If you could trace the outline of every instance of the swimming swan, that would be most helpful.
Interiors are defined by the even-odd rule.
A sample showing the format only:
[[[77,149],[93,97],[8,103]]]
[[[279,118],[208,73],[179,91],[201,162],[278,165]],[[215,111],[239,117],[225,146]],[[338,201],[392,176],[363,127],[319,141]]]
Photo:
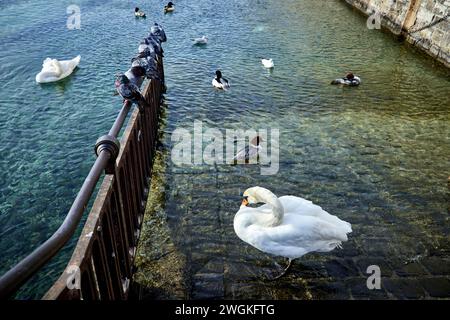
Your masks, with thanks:
[[[288,258],[289,262],[287,268],[276,279],[284,275],[291,265],[292,260],[301,257],[310,252],[327,252],[341,246],[341,243],[348,240],[347,233],[352,232],[351,225],[335,216],[331,215],[320,207],[305,199],[293,196],[283,196],[278,198],[270,191],[261,187],[253,187],[246,190],[243,194],[243,200],[240,208],[234,218],[234,229],[237,236],[245,242],[264,252],[271,254]],[[249,204],[266,203],[258,208],[247,207]]]
[[[43,67],[41,71],[37,74],[35,79],[37,83],[46,83],[58,81],[70,75],[80,62],[81,56],[79,55],[71,60],[65,60],[59,61],[56,59],[46,58],[43,62]]]
[[[203,35],[201,38],[195,38],[194,41],[194,45],[206,45],[208,41],[208,38],[207,37]]]
[[[220,70],[217,70],[216,73],[216,77],[212,79],[212,84],[215,88],[219,89],[226,90],[231,87],[227,79],[223,78]]]
[[[264,67],[270,69],[270,68],[274,68],[274,63],[272,59],[261,59],[261,61]]]

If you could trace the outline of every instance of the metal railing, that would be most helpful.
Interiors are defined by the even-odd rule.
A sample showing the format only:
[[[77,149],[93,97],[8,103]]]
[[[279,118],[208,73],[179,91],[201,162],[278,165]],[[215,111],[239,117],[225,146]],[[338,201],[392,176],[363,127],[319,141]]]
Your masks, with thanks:
[[[129,283],[132,275],[132,267],[148,190],[148,185],[157,137],[158,118],[164,75],[162,59],[158,59],[158,71],[160,80],[150,80],[143,91],[146,106],[139,111],[137,107],[131,116],[120,143],[117,138],[133,103],[126,101],[108,134],[99,138],[95,146],[97,158],[62,224],[52,236],[0,278],[0,300],[11,296],[58,252],[74,234],[85,211],[89,201],[104,170],[105,176],[81,234],[69,264],[61,276],[45,295],[43,299],[123,299],[127,297]]]

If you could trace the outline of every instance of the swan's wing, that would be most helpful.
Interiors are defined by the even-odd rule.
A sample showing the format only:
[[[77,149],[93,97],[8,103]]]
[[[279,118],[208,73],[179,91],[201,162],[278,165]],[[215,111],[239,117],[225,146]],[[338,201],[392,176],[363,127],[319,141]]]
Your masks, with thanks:
[[[348,232],[352,232],[351,224],[338,218],[338,217],[330,214],[319,206],[312,203],[312,202],[302,198],[293,196],[283,196],[278,198],[283,206],[285,213],[293,214],[294,215],[313,216],[321,219],[342,228]]]
[[[292,215],[284,217],[288,219],[279,226],[273,227],[264,227],[257,225],[252,225],[248,227],[245,241],[262,251],[277,255],[293,258],[297,258],[309,252],[316,251],[330,251],[343,241],[347,241],[348,239],[345,231],[326,221],[310,216],[299,216]]]

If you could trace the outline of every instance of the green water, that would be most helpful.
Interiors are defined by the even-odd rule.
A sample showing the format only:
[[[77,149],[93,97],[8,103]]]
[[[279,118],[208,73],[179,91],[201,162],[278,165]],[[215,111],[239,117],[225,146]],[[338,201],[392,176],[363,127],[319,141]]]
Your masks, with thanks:
[[[287,0],[282,5],[277,1],[189,1],[177,3],[174,14],[162,15],[163,1],[151,1],[139,5],[148,15],[147,20],[136,20],[132,14],[135,3],[130,1],[71,1],[81,7],[81,30],[67,30],[66,3],[57,1],[18,1],[0,2],[0,80],[0,149],[0,272],[6,271],[56,230],[66,214],[94,159],[92,147],[97,137],[107,132],[119,110],[122,101],[113,95],[114,73],[127,69],[141,37],[147,33],[149,24],[156,20],[165,27],[168,38],[164,61],[167,85],[164,145],[166,149],[163,204],[167,233],[183,264],[179,269],[185,284],[176,297],[281,298],[396,297],[395,290],[384,288],[378,293],[364,290],[367,263],[381,264],[382,274],[399,290],[398,278],[404,279],[426,297],[430,297],[426,281],[448,281],[450,252],[449,229],[449,193],[446,184],[450,171],[450,75],[448,70],[387,33],[366,29],[366,19],[339,1]],[[249,247],[235,236],[232,225],[242,191],[253,185],[265,186],[278,195],[291,194],[310,199],[328,211],[352,223],[354,231],[342,250],[305,256],[294,265],[292,274],[281,282],[268,284],[254,276],[278,271],[283,262]],[[181,127],[191,129],[195,120],[202,120],[205,127],[223,129],[252,128],[278,128],[280,132],[280,172],[274,176],[260,176],[258,167],[200,166],[176,167],[170,159],[171,131]],[[63,59],[78,55],[82,57],[79,69],[68,80],[52,85],[38,85],[33,80],[46,56]],[[70,255],[75,239],[24,289],[23,297],[39,297],[60,273]],[[361,76],[364,83],[356,89],[329,86],[329,81],[349,70]],[[224,94],[211,89],[211,78],[218,67],[232,84],[232,89]],[[276,68],[271,74],[260,65],[259,56],[273,57]],[[191,38],[208,35],[209,43],[205,48],[193,47]],[[403,272],[404,262],[419,256],[415,273]],[[150,293],[154,297],[165,297],[164,292]]]

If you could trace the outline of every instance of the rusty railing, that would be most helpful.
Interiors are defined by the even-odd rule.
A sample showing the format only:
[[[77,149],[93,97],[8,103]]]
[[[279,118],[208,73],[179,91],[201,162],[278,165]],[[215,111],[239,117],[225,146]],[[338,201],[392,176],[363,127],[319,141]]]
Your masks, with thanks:
[[[127,298],[133,263],[148,191],[148,186],[157,139],[158,117],[163,86],[164,73],[162,59],[158,58],[158,66],[159,80],[150,80],[143,90],[146,106],[140,110],[135,108],[119,144],[117,137],[131,108],[131,102],[125,102],[108,135],[99,138],[96,144],[97,158],[81,188],[69,212],[60,228],[44,243],[0,278],[0,298],[10,297],[33,275],[56,254],[73,235],[76,230],[94,190],[104,170],[105,176],[72,256],[64,272],[43,297],[43,299],[69,299],[102,300],[123,299]]]

